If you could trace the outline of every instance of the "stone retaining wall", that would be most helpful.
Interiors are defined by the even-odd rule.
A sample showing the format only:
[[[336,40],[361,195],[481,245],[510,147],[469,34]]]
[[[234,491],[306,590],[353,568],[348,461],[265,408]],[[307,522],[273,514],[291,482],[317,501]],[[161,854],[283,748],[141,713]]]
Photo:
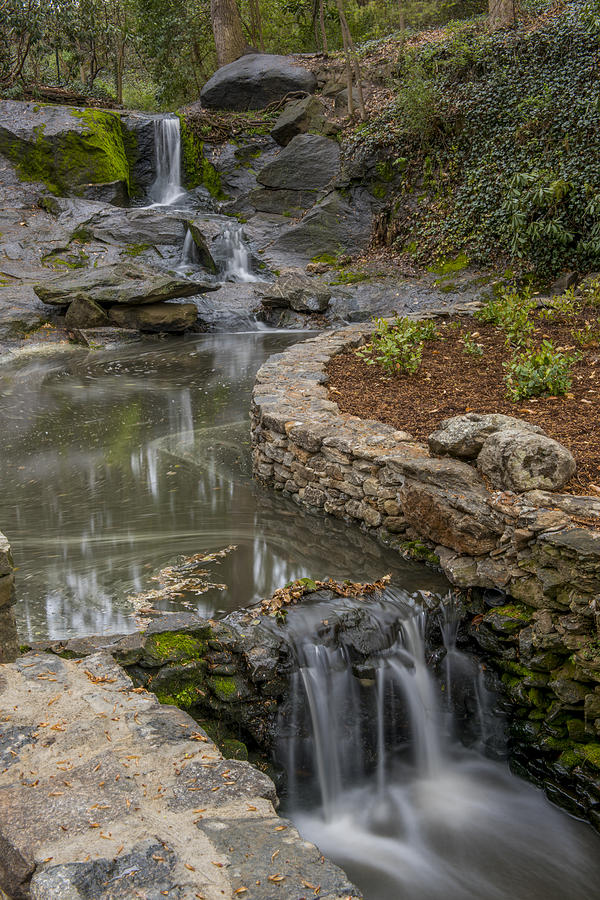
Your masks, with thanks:
[[[384,424],[343,414],[328,395],[326,366],[331,356],[366,343],[372,326],[358,325],[307,340],[266,361],[257,376],[252,405],[253,471],[258,482],[290,495],[300,504],[353,523],[402,552],[440,566],[453,584],[463,589],[482,588],[498,607],[476,606],[470,627],[471,636],[501,675],[511,705],[514,766],[545,788],[554,800],[600,825],[600,504],[599,500],[536,490],[520,494],[490,490],[473,465],[456,459],[432,457],[426,446]]]

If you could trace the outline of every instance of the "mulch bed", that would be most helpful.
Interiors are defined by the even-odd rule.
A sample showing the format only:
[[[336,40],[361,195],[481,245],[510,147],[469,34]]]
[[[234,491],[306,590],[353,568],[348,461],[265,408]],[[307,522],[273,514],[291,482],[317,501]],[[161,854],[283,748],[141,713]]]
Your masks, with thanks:
[[[421,366],[415,375],[389,375],[377,365],[369,365],[350,350],[333,358],[328,366],[330,396],[345,413],[378,420],[410,433],[423,442],[443,419],[469,412],[502,413],[515,416],[537,425],[572,452],[577,462],[577,473],[566,488],[569,493],[600,496],[600,348],[596,346],[582,348],[572,339],[571,328],[580,328],[588,321],[597,321],[598,311],[582,313],[570,324],[540,323],[534,336],[536,343],[547,336],[561,349],[580,350],[583,358],[572,367],[573,386],[567,396],[530,398],[515,403],[506,398],[503,363],[511,358],[511,351],[505,347],[505,334],[493,325],[482,325],[470,318],[444,319],[439,324],[441,339],[425,342]],[[469,331],[484,348],[483,356],[478,357],[465,353],[461,337]]]

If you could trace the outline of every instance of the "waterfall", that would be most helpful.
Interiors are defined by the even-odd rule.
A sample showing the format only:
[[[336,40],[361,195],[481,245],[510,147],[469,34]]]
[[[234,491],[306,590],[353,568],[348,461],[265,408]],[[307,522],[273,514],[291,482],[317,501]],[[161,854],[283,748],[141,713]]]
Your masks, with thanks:
[[[155,143],[156,177],[150,189],[150,196],[156,205],[169,205],[173,203],[184,193],[181,184],[181,155],[180,122],[178,116],[157,117],[154,122]]]
[[[387,900],[403,897],[419,900],[502,900],[520,896],[529,900],[582,900],[595,894],[598,871],[590,832],[582,837],[581,826],[547,803],[542,793],[511,775],[505,764],[486,758],[476,748],[485,736],[485,715],[493,700],[475,660],[456,647],[458,616],[452,606],[438,617],[447,653],[439,682],[427,662],[425,614],[399,605],[396,597],[368,606],[373,628],[380,633],[382,649],[360,664],[346,647],[332,645],[319,628],[336,614],[324,604],[297,608],[289,612],[286,625],[295,662],[287,704],[280,710],[277,757],[287,774],[286,814],[294,820],[302,835],[343,868],[368,900]],[[452,687],[452,700],[460,712],[455,716],[445,701],[444,678]],[[457,739],[468,740],[470,750]]]
[[[224,281],[239,282],[255,282],[259,280],[256,275],[252,272],[251,257],[249,249],[243,238],[242,227],[234,225],[225,227],[218,241],[219,255],[223,262],[223,269],[222,276]]]

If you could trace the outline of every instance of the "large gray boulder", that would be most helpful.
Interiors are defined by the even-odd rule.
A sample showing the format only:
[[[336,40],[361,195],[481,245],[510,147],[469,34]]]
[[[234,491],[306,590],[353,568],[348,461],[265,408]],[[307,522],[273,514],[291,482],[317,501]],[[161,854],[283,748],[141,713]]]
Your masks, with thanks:
[[[469,413],[443,420],[435,431],[428,438],[429,447],[431,452],[440,456],[448,456],[465,459],[474,459],[482,449],[484,443],[488,436],[503,429],[510,428],[516,428],[534,433],[543,433],[542,429],[523,420],[510,416],[495,413],[491,414]]]
[[[340,171],[340,148],[337,142],[319,135],[301,134],[293,138],[271,164],[266,165],[257,176],[257,182],[270,189],[318,190],[324,188]]]
[[[93,215],[83,226],[95,239],[106,243],[119,245],[182,246],[187,229],[186,216],[179,213],[150,208],[132,208],[118,211],[110,208],[106,208]]]
[[[76,299],[87,299],[103,306],[111,306],[115,304],[149,304],[176,298],[182,298],[214,289],[215,285],[205,285],[165,273],[155,272],[133,263],[122,263],[112,266],[76,270],[50,278],[44,282],[34,285],[34,291],[42,302],[56,306],[66,306]]]
[[[510,428],[491,434],[485,441],[477,460],[477,467],[480,473],[497,489],[519,492],[538,490],[557,491],[564,487],[576,471],[576,463],[571,453],[559,443],[543,434],[530,433],[520,428]]]
[[[292,64],[286,56],[263,54],[248,54],[233,62],[220,68],[205,84],[200,94],[203,107],[238,110],[259,109],[284,98],[288,93],[300,91],[313,93],[316,87],[316,77],[308,70]]]
[[[313,313],[326,311],[331,297],[331,292],[326,285],[316,279],[308,277],[302,273],[292,271],[279,277],[275,282],[262,289],[262,305],[267,308],[289,308],[297,312]]]

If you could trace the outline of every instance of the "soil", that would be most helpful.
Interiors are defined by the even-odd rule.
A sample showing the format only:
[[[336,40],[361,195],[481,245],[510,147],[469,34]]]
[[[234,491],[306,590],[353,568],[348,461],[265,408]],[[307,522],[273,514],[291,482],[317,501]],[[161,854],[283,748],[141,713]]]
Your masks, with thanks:
[[[418,440],[425,441],[443,419],[469,412],[502,413],[514,416],[540,426],[547,434],[568,448],[574,454],[578,471],[565,490],[574,494],[600,496],[600,348],[598,344],[581,348],[573,339],[572,329],[582,328],[586,321],[598,325],[598,309],[591,314],[583,312],[571,323],[550,323],[538,321],[534,341],[549,337],[561,349],[581,352],[582,357],[572,368],[572,387],[567,395],[530,398],[515,403],[508,399],[505,392],[503,363],[510,359],[512,353],[505,345],[505,333],[491,325],[481,325],[469,318],[446,318],[439,323],[440,339],[425,342],[420,370],[414,375],[399,374],[389,375],[378,365],[369,365],[351,350],[334,357],[328,365],[330,399],[335,401],[342,412],[383,422],[410,433]],[[483,356],[466,354],[462,336],[469,331],[476,342],[483,346]]]

